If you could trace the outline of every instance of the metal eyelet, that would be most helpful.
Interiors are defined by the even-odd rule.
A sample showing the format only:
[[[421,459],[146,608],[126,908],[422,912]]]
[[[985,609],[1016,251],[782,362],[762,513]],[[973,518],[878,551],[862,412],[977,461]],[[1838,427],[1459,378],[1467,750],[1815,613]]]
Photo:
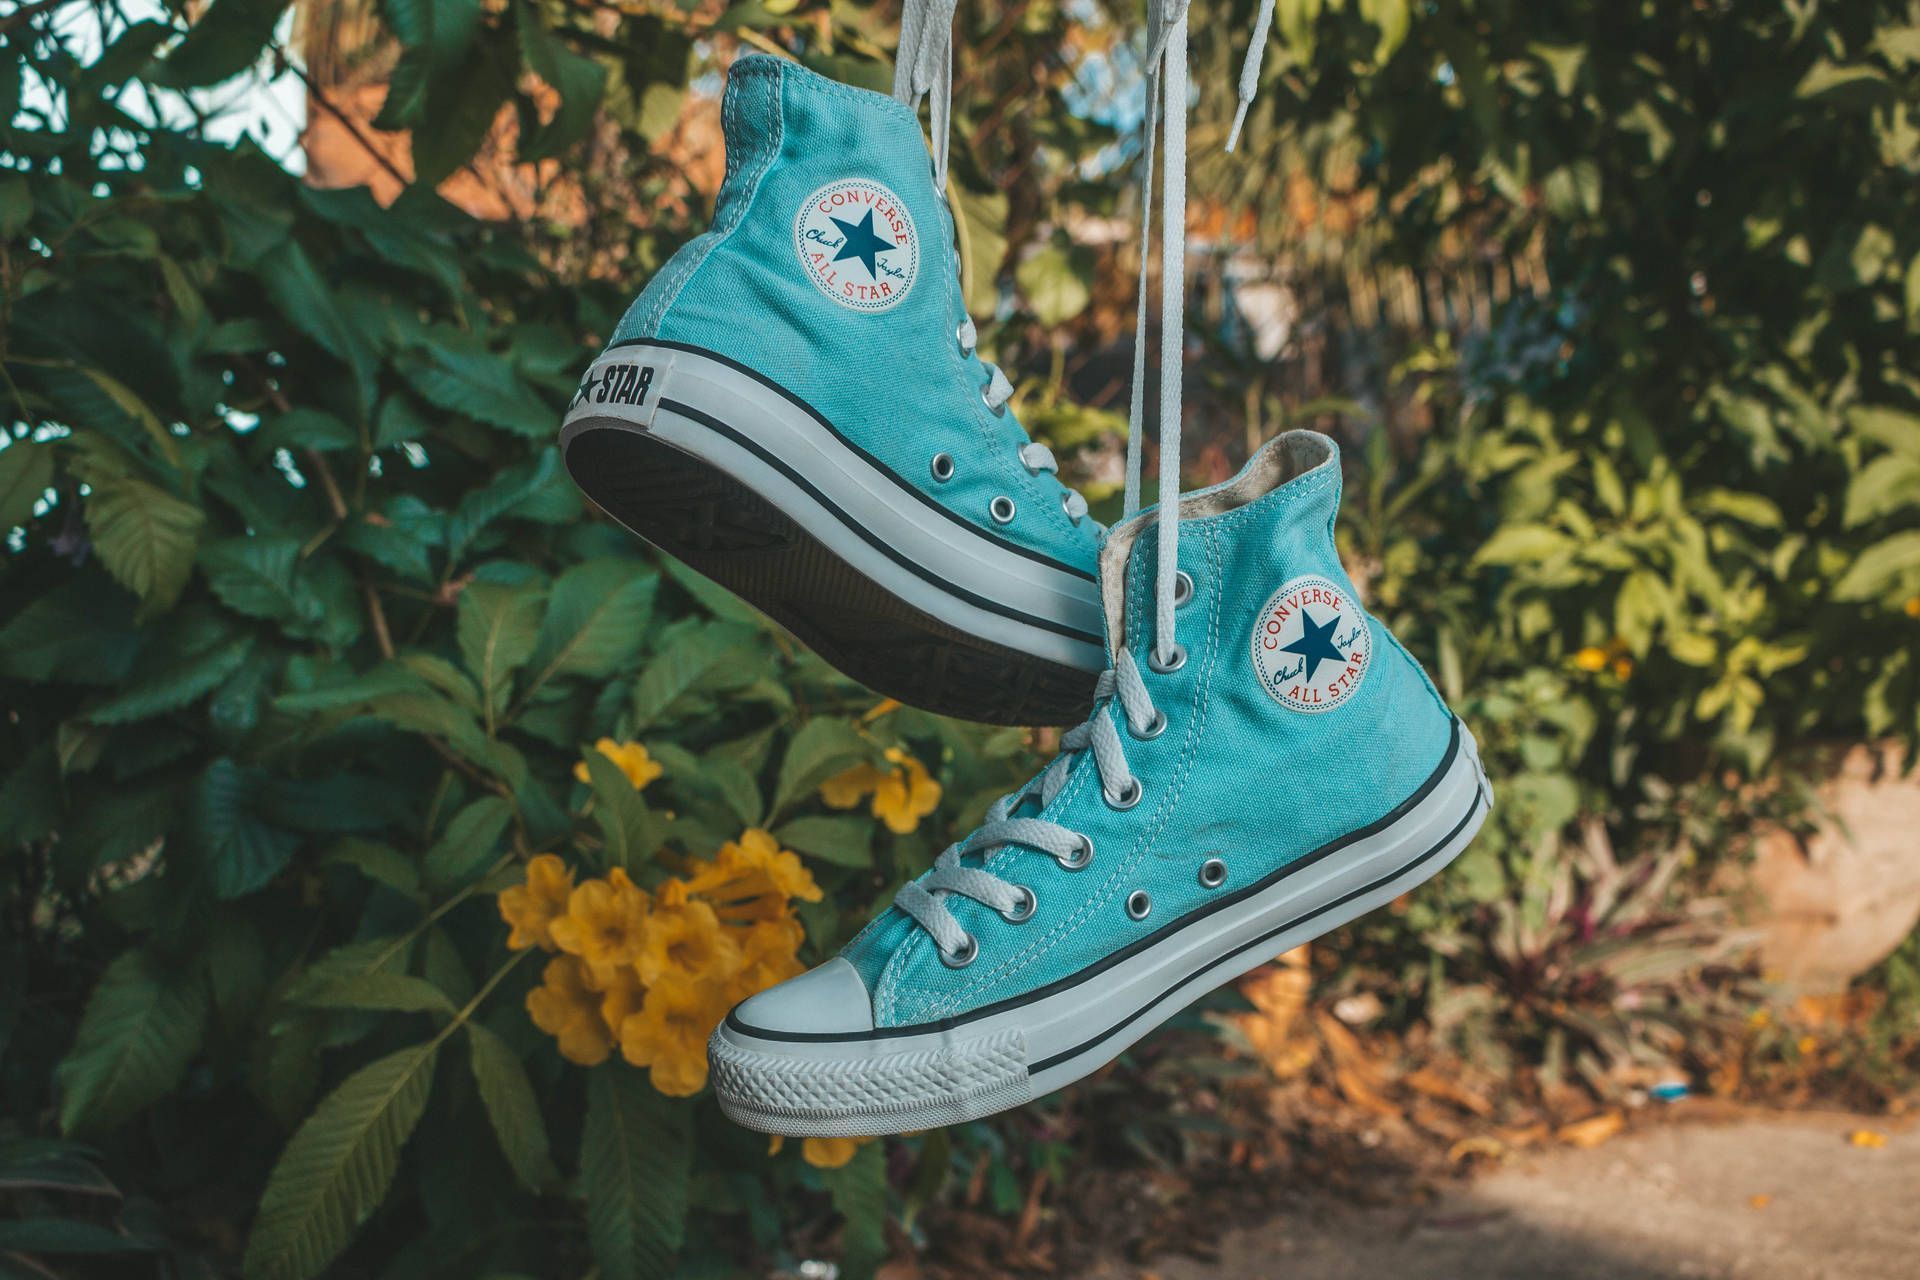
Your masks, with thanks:
[[[935,481],[943,483],[952,479],[956,471],[956,467],[954,461],[950,455],[944,452],[934,454],[929,467]]]
[[[1156,738],[1162,734],[1167,727],[1167,719],[1163,712],[1156,709],[1153,719],[1144,731],[1134,729],[1130,722],[1128,726],[1129,732],[1136,740],[1145,741]]]
[[[1011,523],[1015,517],[1017,508],[1013,500],[1009,497],[1002,495],[994,498],[990,503],[989,514],[996,523],[1003,525]]]
[[[1006,403],[998,406],[993,405],[988,398],[992,383],[988,382],[981,385],[980,392],[983,404],[995,417],[1004,417],[1007,411]]]
[[[1149,914],[1152,908],[1152,901],[1150,896],[1145,890],[1135,890],[1128,896],[1125,906],[1126,911],[1130,918],[1137,921],[1145,919]]]
[[[1063,491],[1060,496],[1060,501],[1063,513],[1067,515],[1071,522],[1077,526],[1082,517],[1074,515],[1071,508],[1071,494]]]
[[[1108,806],[1117,811],[1129,810],[1140,802],[1144,789],[1138,778],[1130,779],[1130,786],[1117,797],[1102,789],[1102,796]]]
[[[1187,661],[1187,651],[1185,646],[1176,642],[1171,658],[1163,662],[1156,648],[1149,648],[1148,665],[1155,673],[1168,674],[1178,671]]]
[[[1211,889],[1219,888],[1225,882],[1228,872],[1226,864],[1220,858],[1209,858],[1199,867],[1198,880],[1202,886]]]
[[[1055,855],[1056,860],[1063,869],[1071,871],[1081,870],[1091,864],[1094,856],[1094,844],[1091,838],[1081,833],[1079,852],[1072,855]]]
[[[955,333],[956,342],[963,356],[970,358],[975,350],[967,344],[964,326],[956,326]]]
[[[951,969],[961,969],[970,965],[979,955],[979,946],[976,938],[968,933],[961,948],[956,952],[951,954],[943,949],[936,948],[942,963]]]
[[[1037,895],[1029,886],[1016,886],[1023,895],[1023,904],[1010,911],[999,912],[1008,922],[1017,924],[1023,923],[1032,918],[1037,909]]]
[[[1177,570],[1174,597],[1174,604],[1176,608],[1183,607],[1191,601],[1194,595],[1194,583],[1192,578],[1185,570]]]

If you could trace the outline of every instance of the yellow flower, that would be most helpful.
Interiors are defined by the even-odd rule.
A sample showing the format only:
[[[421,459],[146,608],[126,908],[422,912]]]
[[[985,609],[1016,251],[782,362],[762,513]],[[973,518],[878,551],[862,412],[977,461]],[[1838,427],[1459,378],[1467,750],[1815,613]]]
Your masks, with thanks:
[[[714,903],[721,917],[732,923],[785,917],[789,899],[797,898],[811,902],[822,900],[822,891],[796,854],[782,849],[771,834],[759,828],[750,828],[736,841],[725,843],[711,861],[699,865],[686,882],[687,891],[706,897]]]
[[[826,804],[837,809],[849,809],[856,806],[888,776],[870,763],[862,763],[833,776],[821,784],[820,793]]]
[[[601,754],[614,762],[636,790],[641,790],[663,773],[662,765],[652,759],[646,748],[638,742],[618,743],[610,738],[600,738],[594,748]],[[591,775],[585,763],[581,762],[574,767],[574,776],[583,783],[591,783]]]
[[[1916,595],[1909,598],[1904,602],[1903,609],[1907,616],[1913,618],[1920,618],[1920,595]]]
[[[808,1138],[803,1142],[802,1155],[806,1163],[820,1169],[836,1169],[848,1164],[860,1148],[874,1139],[869,1137]]]
[[[708,1070],[706,1041],[728,1008],[706,983],[676,983],[657,985],[648,991],[641,1011],[623,1020],[620,1031],[621,1055],[631,1064],[649,1068],[652,1085],[665,1096],[689,1097],[705,1086]]]
[[[1578,651],[1573,658],[1573,664],[1580,670],[1596,674],[1608,665],[1609,656],[1603,648],[1588,646]]]
[[[1634,669],[1634,663],[1630,658],[1622,656],[1614,659],[1611,665],[1613,673],[1617,678],[1624,681],[1630,677]]]
[[[941,786],[918,760],[900,748],[890,748],[884,754],[897,767],[886,772],[870,764],[858,765],[828,779],[820,788],[822,799],[832,808],[854,808],[867,793],[872,793],[871,812],[896,834],[908,834],[915,830],[921,820],[938,806],[942,793]]]
[[[524,884],[504,889],[499,895],[497,905],[503,919],[513,927],[507,942],[511,950],[522,950],[535,945],[549,951],[556,949],[549,929],[554,921],[566,912],[572,888],[572,873],[556,855],[546,854],[532,859],[527,865]]]
[[[606,985],[617,968],[633,963],[641,948],[647,921],[647,895],[633,884],[623,869],[615,867],[604,880],[590,880],[571,891],[566,917],[553,920],[549,931],[558,948],[583,960],[597,984]]]
[[[908,834],[916,829],[921,819],[932,812],[940,802],[942,789],[920,762],[899,748],[886,751],[887,758],[899,766],[886,781],[876,788],[872,807],[874,815],[879,818],[896,834]]]
[[[726,932],[711,903],[688,897],[686,882],[669,879],[661,886],[633,963],[640,980],[652,988],[664,981],[680,987],[694,980],[726,980],[737,969],[740,958],[736,943]]]
[[[613,969],[602,982],[595,979],[591,973],[587,979],[600,994],[599,1010],[604,1026],[611,1031],[617,1031],[626,1019],[639,1011],[645,997],[645,987],[634,968],[629,965]]]
[[[562,1056],[579,1065],[594,1066],[608,1059],[613,1040],[601,1015],[601,996],[589,987],[585,967],[574,956],[560,955],[549,961],[543,975],[543,985],[529,992],[525,1004],[534,1025],[556,1038]]]

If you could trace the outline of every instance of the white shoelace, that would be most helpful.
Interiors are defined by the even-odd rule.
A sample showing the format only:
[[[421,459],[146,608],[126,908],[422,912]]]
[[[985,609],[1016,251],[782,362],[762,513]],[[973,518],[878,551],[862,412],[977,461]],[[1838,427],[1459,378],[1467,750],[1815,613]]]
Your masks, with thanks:
[[[942,200],[946,201],[951,125],[952,68],[952,33],[956,0],[904,0],[893,90],[894,98],[916,109],[922,98],[930,99],[930,132],[935,183]],[[998,365],[982,359],[990,379],[981,389],[982,399],[990,411],[1001,416],[1015,388]],[[1017,455],[1030,473],[1057,475],[1058,462],[1046,444],[1029,440],[1021,445]],[[1083,495],[1068,489],[1061,498],[1062,510],[1075,525],[1087,516],[1088,507]],[[956,330],[956,338],[966,355],[976,355],[978,332],[969,315]],[[960,212],[949,208],[950,215],[957,221]]]
[[[1152,666],[1172,671],[1185,657],[1174,637],[1178,590],[1178,544],[1184,337],[1188,0],[1148,0],[1147,102],[1143,156],[1141,256],[1123,515],[1129,519],[1141,510],[1149,253],[1159,115],[1165,113],[1159,193],[1162,211],[1160,375],[1158,422],[1160,446]],[[1091,750],[1104,798],[1113,808],[1129,808],[1141,798],[1141,784],[1130,770],[1115,722],[1116,713],[1136,738],[1153,738],[1165,727],[1129,650],[1123,648],[1097,682],[1091,718],[1062,737],[1059,754],[1036,779],[991,806],[980,829],[940,853],[930,874],[899,889],[894,905],[928,931],[945,962],[958,968],[972,962],[979,946],[944,903],[949,894],[973,899],[1015,921],[1029,919],[1037,905],[1033,890],[961,860],[1009,845],[1048,853],[1072,870],[1086,865],[1094,855],[1091,838],[1056,823],[1014,813],[1030,797],[1044,810],[1064,785],[1079,753]],[[894,96],[912,104],[931,93],[936,173],[944,194],[951,91],[951,33],[955,0],[905,0]],[[1237,107],[1225,150],[1234,150],[1256,92],[1275,0],[1261,0],[1237,87]],[[993,378],[986,395],[1007,382],[990,364]],[[971,350],[972,320],[962,327],[962,343]]]

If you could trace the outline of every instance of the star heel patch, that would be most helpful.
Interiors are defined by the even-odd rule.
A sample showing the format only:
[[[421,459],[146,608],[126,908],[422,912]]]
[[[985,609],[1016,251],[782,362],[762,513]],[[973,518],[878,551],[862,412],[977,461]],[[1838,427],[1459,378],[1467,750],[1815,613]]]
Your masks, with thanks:
[[[849,309],[871,313],[887,311],[905,299],[917,276],[920,255],[917,229],[905,203],[888,187],[864,178],[846,178],[821,186],[802,204],[795,221],[795,248],[805,274],[824,295]]]
[[[1350,700],[1365,678],[1372,656],[1371,631],[1361,610],[1346,590],[1321,575],[1305,575],[1293,578],[1270,597],[1260,614],[1252,637],[1252,663],[1263,688],[1280,706],[1306,713],[1328,712]]]

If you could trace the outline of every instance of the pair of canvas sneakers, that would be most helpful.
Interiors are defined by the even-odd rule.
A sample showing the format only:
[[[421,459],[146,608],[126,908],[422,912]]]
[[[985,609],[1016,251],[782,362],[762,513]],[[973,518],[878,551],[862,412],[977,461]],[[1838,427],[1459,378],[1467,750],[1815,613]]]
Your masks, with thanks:
[[[979,356],[962,297],[943,175],[943,103],[936,99],[932,163],[914,104],[947,52],[920,32],[936,58],[904,56],[895,97],[855,89],[763,55],[735,62],[723,100],[727,168],[712,229],[682,248],[646,287],[580,385],[562,429],[566,466],[586,493],[622,524],[769,613],[849,675],[912,706],[998,724],[1071,724],[1057,758],[916,880],[833,960],[741,1003],[711,1037],[711,1075],[724,1111],[747,1127],[796,1136],[867,1136],[955,1123],[1019,1105],[1092,1072],[1204,992],[1399,895],[1444,867],[1477,832],[1493,801],[1472,740],[1415,661],[1364,608],[1332,542],[1342,474],[1334,441],[1307,430],[1279,435],[1227,483],[1179,495],[1177,365],[1172,420],[1162,415],[1163,503],[1103,531],[1010,412],[1008,379]]]

